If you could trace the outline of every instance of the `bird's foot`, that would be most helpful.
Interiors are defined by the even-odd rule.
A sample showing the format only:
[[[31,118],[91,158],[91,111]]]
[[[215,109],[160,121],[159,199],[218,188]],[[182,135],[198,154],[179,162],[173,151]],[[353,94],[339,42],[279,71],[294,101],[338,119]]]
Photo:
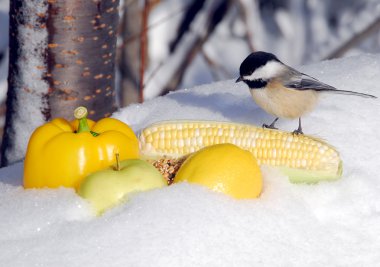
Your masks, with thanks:
[[[268,124],[263,124],[262,127],[263,128],[271,129],[278,130],[278,128],[273,125],[275,124],[266,125]]]
[[[264,124],[261,126],[264,128],[272,129],[279,130],[277,129],[279,128],[275,127],[275,123],[277,122],[279,118],[278,117],[276,118],[275,119],[270,125]]]
[[[302,135],[304,134],[302,130],[301,119],[300,117],[299,119],[299,125],[297,129],[292,132],[293,135]]]
[[[295,130],[291,133],[294,135],[303,135],[304,134],[302,130],[302,129],[299,128]]]

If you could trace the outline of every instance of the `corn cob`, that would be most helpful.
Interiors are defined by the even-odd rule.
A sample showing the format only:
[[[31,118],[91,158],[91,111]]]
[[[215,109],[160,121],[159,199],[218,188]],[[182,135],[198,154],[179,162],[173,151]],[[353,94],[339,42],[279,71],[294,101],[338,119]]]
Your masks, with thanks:
[[[260,165],[269,165],[278,167],[286,174],[287,174],[292,182],[316,182],[322,180],[334,180],[340,178],[342,171],[342,163],[338,152],[331,146],[322,140],[312,137],[304,135],[296,135],[286,132],[262,128],[251,125],[226,122],[198,121],[169,121],[154,124],[142,130],[139,136],[140,146],[140,151],[143,157],[150,158],[155,158],[163,156],[177,158],[194,152],[206,146],[223,143],[231,143],[251,152],[257,160]]]

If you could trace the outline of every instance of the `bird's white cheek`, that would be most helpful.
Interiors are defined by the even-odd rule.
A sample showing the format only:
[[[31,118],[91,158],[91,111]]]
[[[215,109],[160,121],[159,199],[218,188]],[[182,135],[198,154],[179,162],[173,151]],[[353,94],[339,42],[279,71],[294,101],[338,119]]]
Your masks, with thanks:
[[[272,61],[267,63],[263,66],[257,69],[250,75],[243,76],[243,79],[246,80],[252,81],[261,79],[262,80],[268,80],[278,76],[279,75],[285,71],[286,71],[286,67],[282,64],[278,62],[274,61]]]

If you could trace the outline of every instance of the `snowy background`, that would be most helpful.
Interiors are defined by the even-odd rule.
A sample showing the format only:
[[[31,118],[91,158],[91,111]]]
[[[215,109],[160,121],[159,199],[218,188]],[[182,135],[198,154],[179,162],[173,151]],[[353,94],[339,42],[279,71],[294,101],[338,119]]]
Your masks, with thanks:
[[[262,50],[276,54],[282,61],[294,66],[308,64],[330,58],[349,56],[364,53],[380,53],[380,2],[376,0],[328,0],[324,1],[312,0],[289,0],[285,1],[269,0],[235,0],[231,5],[221,21],[187,67],[178,88],[187,88],[206,83],[229,79],[235,77],[241,62],[253,50]],[[181,21],[183,12],[191,1],[162,0],[152,11],[149,18],[149,25],[155,25],[149,32],[149,55],[150,63],[147,70],[146,86],[144,90],[145,98],[152,98],[160,94],[163,86],[175,71],[180,60],[187,52],[193,40],[198,36],[203,34],[207,25],[201,16],[209,16],[206,3],[201,13],[196,17],[191,25],[191,30],[185,34],[175,51],[170,54],[169,45],[178,34],[178,26]],[[357,38],[357,42],[339,54],[335,53],[351,40]],[[363,34],[375,21],[377,25],[373,31]],[[166,23],[162,23],[169,14],[176,14]]]
[[[205,34],[206,18],[210,17],[210,5],[223,3],[223,0],[205,0],[205,5],[190,24],[187,32],[181,32],[181,24],[188,13],[193,0],[151,0],[152,5],[148,19],[148,65],[146,65],[144,99],[151,99],[161,94],[172,80],[176,80],[176,70],[186,69],[175,89],[188,88],[199,85],[233,78],[237,76],[239,66],[243,59],[253,50],[263,50],[274,53],[284,62],[294,66],[318,62],[324,59],[337,56],[335,52],[354,39],[358,40],[339,56],[347,56],[365,53],[380,53],[380,2],[376,0],[327,0],[323,1],[313,0],[239,0],[231,1],[221,20],[187,64],[184,68],[180,64],[196,38]],[[0,136],[4,123],[8,55],[7,51],[8,37],[8,18],[9,0],[0,0]],[[137,102],[136,93],[137,88],[128,88],[132,84],[138,84],[139,74],[129,73],[134,78],[123,84],[125,77],[119,77],[117,81],[119,92],[127,92],[128,96],[120,101],[121,106]],[[119,36],[119,54],[123,48],[136,56],[139,50],[133,50],[139,40],[133,36]],[[124,8],[131,9],[136,2],[138,6],[135,14],[141,14],[142,0],[121,0],[122,6],[120,14],[123,15]],[[129,58],[131,68],[138,68],[139,57]],[[170,46],[177,36],[182,36],[175,50],[171,51]],[[139,21],[139,17],[133,17],[133,23]],[[377,22],[376,26],[371,28],[372,24]]]
[[[340,151],[344,166],[343,178],[337,182],[314,185],[293,185],[275,169],[267,166],[262,167],[264,178],[264,192],[258,200],[238,201],[193,185],[179,184],[163,189],[137,194],[128,202],[108,212],[100,218],[94,216],[90,206],[71,189],[45,190],[23,190],[22,185],[22,162],[0,170],[0,266],[254,266],[378,266],[380,259],[380,176],[377,169],[380,156],[380,99],[367,99],[350,96],[325,95],[315,111],[303,119],[304,132],[325,139]],[[179,86],[182,90],[138,104],[133,104],[116,112],[113,116],[131,125],[136,132],[157,121],[172,119],[202,119],[260,124],[271,122],[273,118],[261,111],[253,102],[246,87],[229,79],[236,78],[241,61],[248,55],[252,47],[276,53],[281,60],[294,66],[309,64],[299,69],[340,89],[358,91],[380,96],[380,35],[378,30],[372,33],[344,54],[347,58],[317,63],[353,37],[359,34],[380,17],[380,4],[378,0],[354,0],[336,1],[300,0],[278,1],[274,0],[250,1],[241,0],[230,10],[203,46],[203,54],[197,54],[187,70]],[[191,1],[163,0],[151,11],[149,25],[163,21],[149,31],[149,53],[150,63],[147,69],[147,98],[156,97],[157,73],[174,70],[169,66],[155,71],[162,63],[178,60],[180,54],[169,54],[168,45],[177,33],[177,27],[184,13],[179,11]],[[8,0],[0,0],[0,103],[4,102],[6,93],[8,25]],[[282,120],[277,124],[281,129],[292,131],[297,127],[297,121]],[[238,5],[246,7],[254,15],[243,20]],[[179,13],[170,20],[164,19],[174,12]],[[203,29],[198,24],[193,33]],[[0,127],[4,120],[0,115]],[[214,63],[207,62],[205,55]]]
[[[380,4],[378,0],[327,0],[323,1],[313,0],[236,0],[231,2],[221,21],[190,62],[177,88],[189,88],[194,86],[221,80],[231,79],[236,76],[240,63],[253,50],[263,50],[274,53],[282,60],[291,65],[295,66],[317,62],[330,57],[337,50],[353,38],[359,37],[359,41],[339,56],[347,56],[365,53],[380,53],[380,25],[367,34],[362,34],[373,23],[380,19]],[[186,0],[180,1],[174,0],[151,0],[154,4],[149,14],[148,23],[148,55],[149,63],[146,70],[145,81],[145,98],[152,98],[160,94],[168,78],[173,78],[178,62],[186,53],[189,45],[197,36],[202,35],[206,26],[204,18],[208,16],[207,8],[211,2],[224,2],[220,0],[205,0],[206,4],[190,26],[190,30],[184,34],[175,51],[170,51],[170,44],[180,33],[180,25],[193,0]],[[4,100],[6,89],[7,64],[8,18],[9,0],[0,0],[0,103]],[[122,0],[123,7],[129,7],[139,0]],[[125,49],[133,49],[133,42],[127,39]],[[142,0],[139,7],[143,6]],[[233,51],[228,53],[224,51]]]
[[[377,117],[380,112],[379,99],[369,99],[351,96],[325,94],[315,111],[303,119],[304,132],[323,138],[340,151],[344,166],[343,178],[335,182],[312,185],[293,185],[275,169],[267,166],[262,167],[264,179],[264,191],[259,199],[239,201],[194,185],[178,184],[166,188],[134,195],[131,200],[99,217],[94,216],[88,204],[70,189],[42,190],[25,190],[21,187],[22,163],[0,169],[0,266],[233,266],[377,266],[380,259],[380,176],[378,172],[380,153],[380,122]],[[250,98],[248,90],[244,85],[230,80],[183,90],[119,110],[114,116],[131,125],[136,132],[156,121],[172,119],[202,119],[251,123],[260,125],[273,119],[257,108]],[[302,71],[338,88],[380,95],[380,55],[363,55],[355,57],[318,63],[302,67]],[[296,129],[297,121],[281,120],[278,125],[281,129],[290,130]]]

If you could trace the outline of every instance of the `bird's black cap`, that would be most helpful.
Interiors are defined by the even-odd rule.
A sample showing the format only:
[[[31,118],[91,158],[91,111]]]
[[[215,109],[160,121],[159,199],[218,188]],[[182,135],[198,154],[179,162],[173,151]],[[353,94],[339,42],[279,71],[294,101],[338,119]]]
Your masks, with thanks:
[[[261,67],[265,65],[268,61],[273,61],[282,62],[273,54],[261,51],[251,53],[241,64],[240,67],[240,77],[252,74],[256,69]]]

